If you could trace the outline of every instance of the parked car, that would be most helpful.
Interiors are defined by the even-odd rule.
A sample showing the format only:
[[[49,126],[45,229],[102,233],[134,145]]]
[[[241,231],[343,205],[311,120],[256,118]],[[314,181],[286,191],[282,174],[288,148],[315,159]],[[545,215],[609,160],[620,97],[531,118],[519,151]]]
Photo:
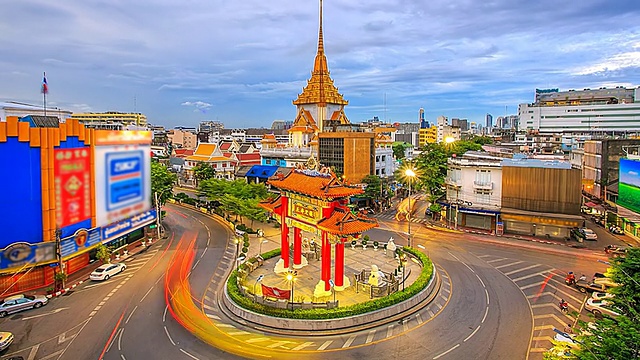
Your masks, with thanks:
[[[597,292],[593,292],[591,298],[597,300],[602,300],[609,299],[614,297],[614,294],[609,293],[605,292],[599,292],[595,291]]]
[[[598,239],[597,235],[593,230],[586,228],[582,228],[579,230],[585,240],[588,240],[595,241]]]
[[[609,245],[604,248],[604,250],[606,254],[614,257],[619,256],[625,256],[627,252],[627,248],[616,245]]]
[[[620,315],[616,310],[611,304],[611,303],[605,300],[598,300],[589,298],[585,304],[585,309],[593,313],[595,317],[600,317],[604,314],[614,317]]]
[[[16,295],[5,298],[0,305],[0,317],[4,317],[9,314],[25,310],[34,308],[38,308],[47,304],[48,302],[48,297],[41,295]]]
[[[10,332],[0,332],[0,351],[4,351],[5,350],[13,343],[14,339],[14,335]]]
[[[583,293],[596,291],[601,292],[606,292],[606,291],[609,287],[604,284],[600,284],[593,282],[588,282],[584,280],[578,280],[575,284],[576,287],[579,291]]]
[[[110,277],[122,272],[126,269],[126,265],[122,263],[113,263],[111,264],[106,264],[102,265],[94,270],[90,275],[90,280],[97,281],[108,280]]]

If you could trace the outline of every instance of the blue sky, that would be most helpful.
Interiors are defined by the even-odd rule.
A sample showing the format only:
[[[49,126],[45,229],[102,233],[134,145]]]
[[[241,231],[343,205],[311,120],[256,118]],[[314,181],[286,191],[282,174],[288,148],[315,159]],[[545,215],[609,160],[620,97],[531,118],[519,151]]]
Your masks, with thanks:
[[[49,85],[48,105],[74,111],[135,111],[145,113],[152,124],[195,126],[201,120],[222,120],[226,127],[269,127],[274,119],[292,120],[296,114],[292,102],[308,80],[317,48],[318,0],[225,1],[213,0],[66,0],[62,1],[24,0],[4,2],[0,22],[0,99],[41,104],[40,84],[45,70]],[[442,115],[484,122],[486,112],[498,116],[517,113],[517,104],[533,101],[535,88],[579,89],[606,86],[639,86],[640,78],[640,2],[636,0],[584,0],[576,2],[505,0],[324,0],[324,39],[332,78],[349,104],[345,111],[354,124],[376,116],[391,122],[417,121],[418,109],[424,106],[429,122]]]

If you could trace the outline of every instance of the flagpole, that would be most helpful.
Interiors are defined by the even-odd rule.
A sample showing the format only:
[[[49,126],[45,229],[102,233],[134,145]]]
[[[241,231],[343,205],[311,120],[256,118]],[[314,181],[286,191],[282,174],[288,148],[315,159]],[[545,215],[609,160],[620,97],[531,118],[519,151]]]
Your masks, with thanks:
[[[46,97],[48,90],[48,86],[46,80],[46,72],[43,72],[43,82],[42,86],[43,100],[43,108],[44,116],[47,116],[46,105]]]

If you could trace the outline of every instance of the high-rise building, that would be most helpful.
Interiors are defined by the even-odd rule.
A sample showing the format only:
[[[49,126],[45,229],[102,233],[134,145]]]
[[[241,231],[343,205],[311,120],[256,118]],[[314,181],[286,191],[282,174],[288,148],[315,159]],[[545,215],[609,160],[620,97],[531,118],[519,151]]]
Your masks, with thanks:
[[[419,111],[419,117],[420,129],[425,129],[429,127],[429,125],[425,118],[425,115],[424,108],[420,108]]]
[[[147,120],[146,116],[140,113],[125,113],[110,111],[112,112],[94,113],[73,113],[71,118],[76,119],[81,123],[86,125],[97,124],[121,124],[125,126],[131,125],[143,127],[147,126]]]
[[[487,113],[485,118],[486,122],[485,121],[486,127],[486,128],[491,129],[489,128],[493,127],[493,116],[491,114]],[[488,131],[490,131],[489,129]]]

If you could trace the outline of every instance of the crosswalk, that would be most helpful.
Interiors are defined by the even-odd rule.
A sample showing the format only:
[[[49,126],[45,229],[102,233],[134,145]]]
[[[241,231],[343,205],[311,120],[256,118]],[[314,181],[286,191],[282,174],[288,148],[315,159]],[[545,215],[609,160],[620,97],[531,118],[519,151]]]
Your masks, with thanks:
[[[549,350],[553,345],[552,340],[555,335],[554,328],[562,330],[569,324],[573,324],[576,318],[569,314],[580,313],[585,299],[585,295],[564,283],[564,273],[547,265],[496,256],[481,253],[478,257],[513,281],[525,295],[530,305],[533,315],[534,329],[529,351],[529,359],[536,360],[543,358],[543,353]],[[562,298],[570,305],[568,314],[560,311],[558,304]]]
[[[377,219],[396,221],[396,212],[394,211],[392,212],[384,212],[380,214],[376,214],[371,217],[373,217]],[[431,221],[428,219],[416,214],[413,215],[410,220],[413,223],[427,224]],[[402,222],[406,221],[404,218]]]

